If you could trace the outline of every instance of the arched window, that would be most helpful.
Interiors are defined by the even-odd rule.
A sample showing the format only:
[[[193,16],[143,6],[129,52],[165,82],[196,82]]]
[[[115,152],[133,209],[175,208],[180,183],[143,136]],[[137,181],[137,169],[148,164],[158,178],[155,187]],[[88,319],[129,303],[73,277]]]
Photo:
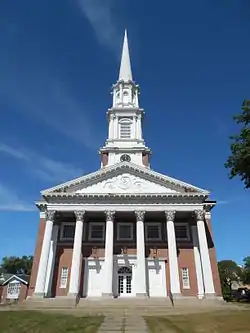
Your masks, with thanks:
[[[119,120],[119,137],[122,139],[127,139],[131,138],[131,129],[132,123],[131,119],[127,118],[123,118]]]
[[[123,266],[125,267],[120,267],[118,270],[118,274],[132,274],[132,270],[131,267],[127,267]]]

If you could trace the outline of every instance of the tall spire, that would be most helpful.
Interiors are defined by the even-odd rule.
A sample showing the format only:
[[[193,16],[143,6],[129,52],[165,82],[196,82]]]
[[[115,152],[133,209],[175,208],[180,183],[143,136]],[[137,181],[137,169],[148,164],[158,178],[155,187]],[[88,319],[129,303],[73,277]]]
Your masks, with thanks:
[[[124,80],[125,82],[132,81],[132,73],[131,68],[129,51],[128,44],[127,32],[125,28],[124,40],[123,45],[122,56],[121,60],[119,76],[119,80]]]

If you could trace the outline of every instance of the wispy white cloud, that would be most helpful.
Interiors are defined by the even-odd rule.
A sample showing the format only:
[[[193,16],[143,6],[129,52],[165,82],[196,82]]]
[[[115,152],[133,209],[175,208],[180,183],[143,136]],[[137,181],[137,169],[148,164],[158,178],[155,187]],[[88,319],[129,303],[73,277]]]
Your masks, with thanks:
[[[28,204],[23,201],[13,189],[8,188],[0,183],[0,211],[20,211],[25,212],[34,211],[36,206]]]
[[[95,32],[96,36],[100,43],[108,47],[116,53],[117,53],[117,45],[119,45],[120,36],[117,31],[117,25],[116,25],[113,12],[114,12],[114,5],[115,1],[111,0],[77,0],[80,8],[82,12],[85,16],[91,25]]]
[[[82,175],[82,170],[68,163],[64,163],[60,161],[57,161],[28,150],[17,148],[12,147],[6,144],[0,143],[0,152],[7,154],[12,157],[19,160],[23,161],[28,164],[29,168],[38,178],[46,180],[46,181],[55,182],[65,181],[76,177]]]

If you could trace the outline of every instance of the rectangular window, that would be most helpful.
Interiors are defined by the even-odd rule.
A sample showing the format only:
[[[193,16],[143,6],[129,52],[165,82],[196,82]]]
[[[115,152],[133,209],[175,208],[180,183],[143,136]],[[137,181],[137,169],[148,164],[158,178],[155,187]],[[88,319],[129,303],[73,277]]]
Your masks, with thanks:
[[[119,240],[133,240],[133,224],[131,223],[118,223],[117,238]]]
[[[131,123],[120,123],[120,138],[123,139],[127,139],[131,138]]]
[[[60,287],[61,288],[65,288],[67,287],[68,271],[68,267],[62,267],[61,272]]]
[[[149,240],[161,240],[162,237],[161,232],[161,224],[159,223],[146,223],[146,239]]]
[[[75,229],[75,223],[62,223],[60,235],[60,239],[63,240],[72,240],[74,239]]]
[[[96,223],[94,222],[89,224],[89,240],[104,240],[104,230],[105,224],[103,223]]]
[[[190,289],[189,275],[188,268],[182,268],[182,279],[183,289]]]
[[[186,223],[175,223],[175,228],[176,240],[185,240],[189,241],[190,239],[189,225]]]

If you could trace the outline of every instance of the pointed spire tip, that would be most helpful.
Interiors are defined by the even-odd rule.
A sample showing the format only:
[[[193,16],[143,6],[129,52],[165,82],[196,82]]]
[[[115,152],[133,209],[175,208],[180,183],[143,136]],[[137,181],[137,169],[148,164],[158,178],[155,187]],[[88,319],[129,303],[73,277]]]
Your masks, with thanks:
[[[130,59],[127,34],[127,29],[125,28],[124,38],[123,45],[121,61],[120,68],[119,76],[119,80],[130,81],[132,81],[132,75]]]

